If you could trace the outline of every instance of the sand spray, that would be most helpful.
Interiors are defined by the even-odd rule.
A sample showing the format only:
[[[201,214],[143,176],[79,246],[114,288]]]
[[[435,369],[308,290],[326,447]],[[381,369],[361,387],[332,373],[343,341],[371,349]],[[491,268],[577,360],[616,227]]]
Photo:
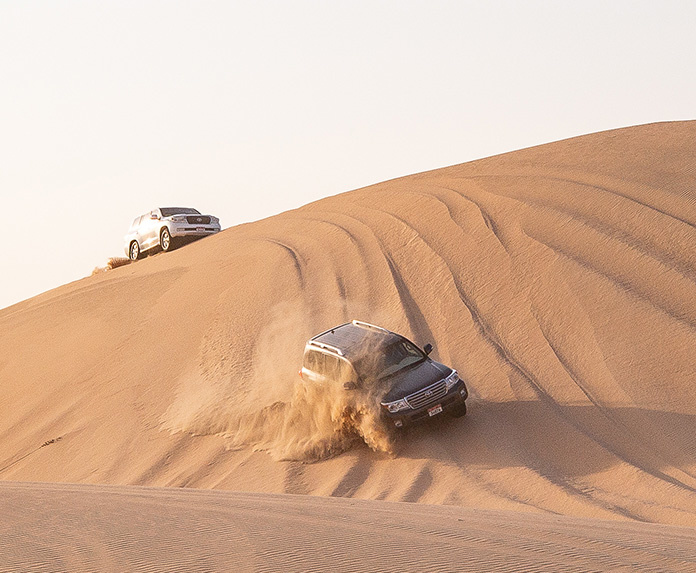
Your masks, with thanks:
[[[162,418],[162,427],[171,432],[186,432],[196,435],[223,435],[231,449],[251,447],[268,452],[274,459],[314,462],[337,455],[363,442],[376,451],[394,455],[396,448],[395,432],[381,417],[380,399],[386,390],[378,384],[365,384],[355,389],[346,389],[340,379],[330,384],[304,380],[298,374],[306,341],[322,329],[306,318],[312,316],[301,303],[281,303],[273,310],[273,317],[255,338],[251,357],[222,354],[235,346],[209,338],[206,362],[218,360],[214,367],[200,368],[181,377],[174,401]],[[347,305],[342,302],[339,316],[320,321],[331,326],[341,323],[341,314],[347,313]]]

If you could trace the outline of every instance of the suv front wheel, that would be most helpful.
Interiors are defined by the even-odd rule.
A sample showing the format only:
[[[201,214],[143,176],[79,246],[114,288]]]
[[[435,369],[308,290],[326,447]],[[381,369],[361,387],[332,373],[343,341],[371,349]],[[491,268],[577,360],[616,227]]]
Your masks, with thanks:
[[[451,416],[457,418],[465,416],[467,412],[467,408],[466,403],[463,401],[458,404],[450,408],[449,412]]]
[[[167,227],[164,227],[160,232],[160,246],[162,251],[166,252],[171,251],[174,247],[173,240]]]

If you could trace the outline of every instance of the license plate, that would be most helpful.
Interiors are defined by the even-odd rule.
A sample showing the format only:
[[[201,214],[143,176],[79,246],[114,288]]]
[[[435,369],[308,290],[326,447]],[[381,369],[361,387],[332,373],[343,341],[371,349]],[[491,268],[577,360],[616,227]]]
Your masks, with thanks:
[[[428,413],[431,417],[440,413],[444,410],[440,404],[437,405],[432,407],[428,409]]]
[[[198,232],[204,232],[205,230],[205,228],[203,227],[197,227],[196,230]]]

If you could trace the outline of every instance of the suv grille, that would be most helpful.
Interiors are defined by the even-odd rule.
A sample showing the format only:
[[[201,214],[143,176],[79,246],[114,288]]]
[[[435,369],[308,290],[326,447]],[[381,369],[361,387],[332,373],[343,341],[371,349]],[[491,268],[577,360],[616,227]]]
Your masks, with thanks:
[[[186,217],[188,223],[191,224],[209,224],[210,222],[210,217],[208,216],[196,215],[190,215]]]
[[[425,388],[406,397],[406,400],[412,409],[419,409],[427,404],[438,400],[447,394],[447,390],[445,380],[443,379]]]

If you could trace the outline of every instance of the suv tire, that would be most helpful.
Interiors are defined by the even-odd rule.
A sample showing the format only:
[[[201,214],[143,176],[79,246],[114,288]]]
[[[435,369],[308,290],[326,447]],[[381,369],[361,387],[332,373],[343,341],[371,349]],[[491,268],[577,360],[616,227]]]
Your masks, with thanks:
[[[467,411],[466,402],[462,402],[457,405],[450,408],[449,412],[451,416],[457,418],[465,416]]]
[[[160,232],[160,246],[162,251],[167,252],[173,250],[174,247],[173,240],[167,227],[163,227]]]
[[[137,241],[132,241],[129,248],[129,257],[131,261],[135,261],[141,258],[141,253],[139,245]]]

